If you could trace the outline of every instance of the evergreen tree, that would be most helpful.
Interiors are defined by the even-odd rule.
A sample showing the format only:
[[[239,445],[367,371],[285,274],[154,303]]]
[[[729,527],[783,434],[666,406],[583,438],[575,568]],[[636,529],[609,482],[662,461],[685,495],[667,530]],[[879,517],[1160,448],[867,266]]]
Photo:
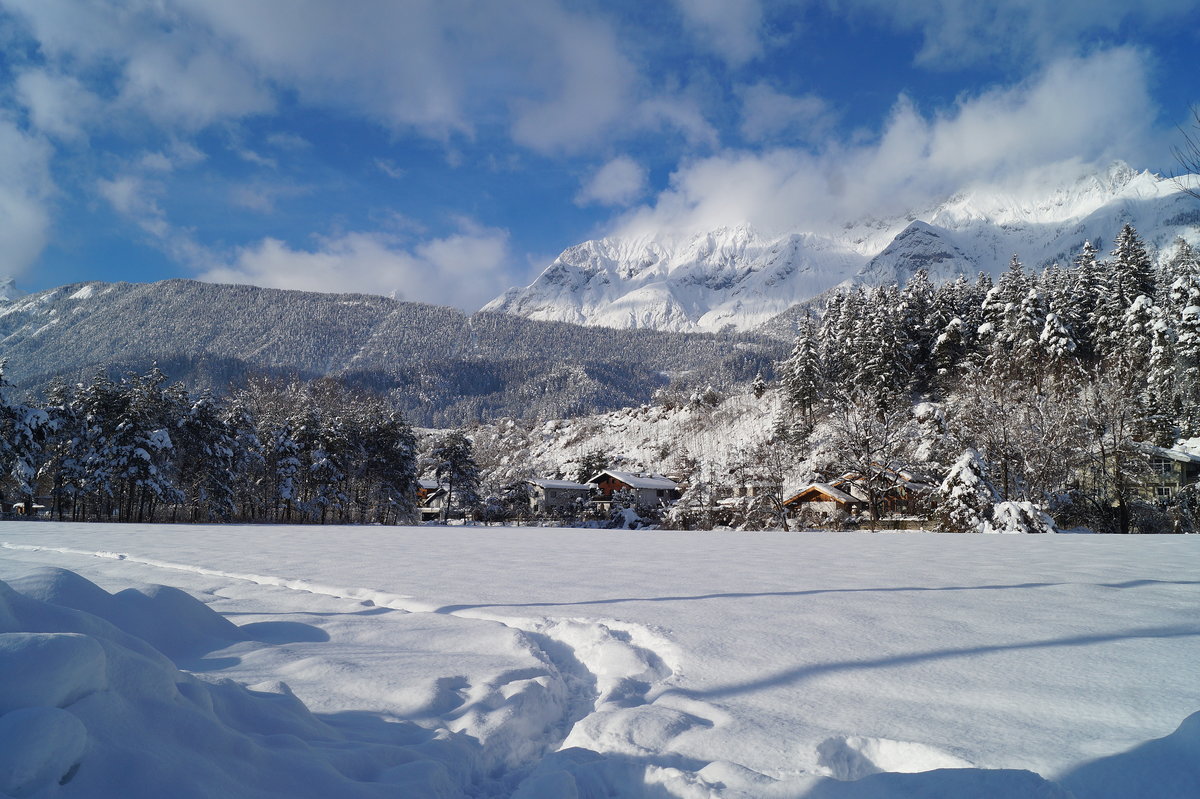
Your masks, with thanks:
[[[192,509],[192,521],[228,521],[237,514],[236,495],[239,478],[238,468],[243,462],[235,431],[229,427],[219,404],[209,394],[202,394],[193,401],[173,426],[175,447],[173,462],[176,482],[183,491],[185,503]]]
[[[766,392],[768,387],[766,382],[763,378],[761,371],[759,371],[756,375],[752,383],[752,392],[756,399],[761,399]]]
[[[792,437],[798,433],[806,434],[812,423],[814,410],[820,399],[820,387],[822,383],[822,369],[818,354],[818,341],[812,318],[805,316],[798,328],[791,354],[781,369],[782,390],[785,404],[798,419],[800,430],[795,430],[796,425],[789,425]]]
[[[930,356],[932,371],[931,384],[944,396],[959,380],[959,367],[963,363],[968,349],[967,342],[966,326],[961,318],[956,316],[948,321],[935,339]]]
[[[1155,286],[1153,265],[1144,245],[1133,226],[1126,223],[1115,240],[1114,249],[1110,257],[1112,265],[1112,279],[1111,290],[1119,297],[1122,307],[1128,308],[1139,296],[1145,296],[1152,301],[1155,296]]]
[[[1071,329],[1052,305],[1051,310],[1047,313],[1044,325],[1038,339],[1048,374],[1060,380],[1078,370],[1077,354],[1079,347]]]
[[[993,506],[999,499],[987,476],[987,466],[976,450],[968,448],[953,465],[939,487],[940,500],[937,513],[937,518],[940,529],[947,532],[982,532],[991,520]]]
[[[1141,380],[1148,370],[1152,339],[1152,333],[1156,318],[1161,315],[1148,296],[1143,294],[1136,297],[1127,309],[1122,321],[1121,335],[1116,341],[1118,350],[1113,357],[1120,362],[1122,368],[1131,380]]]
[[[585,484],[610,466],[611,460],[609,453],[601,449],[594,449],[584,454],[580,460],[576,473],[575,482]]]
[[[1148,363],[1142,403],[1147,412],[1147,427],[1151,440],[1159,446],[1170,447],[1176,439],[1178,410],[1176,390],[1174,345],[1172,331],[1161,309],[1154,307],[1151,324]]]
[[[1041,335],[1046,325],[1047,312],[1039,291],[1035,288],[1030,288],[1014,314],[1004,334],[1009,352],[1007,372],[1014,377],[1027,376],[1035,385],[1039,385],[1045,371],[1044,350],[1041,343]]]

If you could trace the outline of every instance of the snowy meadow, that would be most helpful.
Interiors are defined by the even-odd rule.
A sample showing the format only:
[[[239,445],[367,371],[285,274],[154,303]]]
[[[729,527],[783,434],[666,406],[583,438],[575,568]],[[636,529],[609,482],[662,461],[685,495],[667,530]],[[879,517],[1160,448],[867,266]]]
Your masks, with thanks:
[[[157,526],[9,522],[0,527],[0,794],[16,796],[795,797],[1180,797],[1200,794],[1200,538],[1192,536],[978,536],[848,533],[700,533],[467,527]]]

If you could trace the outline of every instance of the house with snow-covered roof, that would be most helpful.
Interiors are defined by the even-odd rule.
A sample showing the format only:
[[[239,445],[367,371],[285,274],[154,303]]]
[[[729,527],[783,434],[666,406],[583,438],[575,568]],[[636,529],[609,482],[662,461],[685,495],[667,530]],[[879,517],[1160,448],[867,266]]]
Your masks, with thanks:
[[[580,503],[588,501],[593,490],[593,486],[572,481],[544,478],[532,478],[526,481],[530,487],[530,507],[532,511],[540,513],[551,513],[562,512],[577,508]]]
[[[929,516],[936,502],[936,493],[941,480],[898,463],[891,463],[886,465],[874,464],[869,474],[863,475],[856,472],[849,472],[831,482],[832,486],[864,502],[868,501],[870,487],[875,490],[881,516]]]
[[[807,508],[818,513],[831,514],[842,512],[853,514],[865,507],[866,501],[828,483],[811,483],[783,501],[784,507],[793,514]]]
[[[447,497],[447,490],[435,480],[421,477],[418,481],[416,493],[416,504],[422,521],[432,521],[441,518]]]
[[[1138,448],[1149,457],[1149,462],[1151,477],[1144,486],[1147,498],[1159,502],[1170,502],[1180,490],[1190,485],[1200,482],[1200,452],[1181,444],[1168,448],[1160,447],[1147,443],[1139,443]]]
[[[681,493],[679,484],[663,475],[654,473],[638,473],[604,470],[588,480],[589,484],[595,486],[598,492],[597,502],[608,503],[612,501],[613,494],[619,491],[631,491],[637,506],[656,506],[672,504],[679,499]]]

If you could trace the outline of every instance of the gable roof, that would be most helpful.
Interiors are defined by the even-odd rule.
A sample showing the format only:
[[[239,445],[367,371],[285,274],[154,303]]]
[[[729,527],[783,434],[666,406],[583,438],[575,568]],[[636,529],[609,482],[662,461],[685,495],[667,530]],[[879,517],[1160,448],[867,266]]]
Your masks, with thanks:
[[[543,489],[569,490],[590,491],[591,486],[572,481],[543,478],[531,478],[526,481]]]
[[[827,483],[812,483],[799,491],[791,497],[785,500],[783,504],[788,505],[799,502],[814,501],[823,501],[817,497],[822,496],[829,500],[844,504],[863,504],[863,501]]]
[[[1200,463],[1200,455],[1189,452],[1177,445],[1171,448],[1166,448],[1160,447],[1144,442],[1138,442],[1137,447],[1150,456],[1168,459],[1182,463],[1191,463],[1195,464]]]
[[[666,477],[658,474],[639,474],[609,470],[603,470],[588,481],[590,483],[597,483],[605,474],[633,488],[663,490],[678,490],[678,484]]]

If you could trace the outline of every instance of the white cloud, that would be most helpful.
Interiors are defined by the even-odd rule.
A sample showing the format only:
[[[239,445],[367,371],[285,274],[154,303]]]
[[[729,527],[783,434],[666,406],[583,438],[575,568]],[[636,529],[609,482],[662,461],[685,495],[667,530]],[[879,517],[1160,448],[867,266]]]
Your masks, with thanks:
[[[99,109],[101,102],[74,77],[54,74],[42,69],[35,69],[21,73],[15,83],[17,94],[21,102],[28,110],[31,124],[36,128],[60,139],[71,141],[86,139],[85,124]]]
[[[575,202],[580,205],[596,204],[615,206],[625,206],[639,199],[644,193],[646,186],[646,171],[630,157],[622,155],[612,159],[597,170],[587,181],[577,196]]]
[[[833,114],[828,104],[816,95],[791,96],[778,91],[765,82],[740,88],[739,93],[742,103],[742,119],[739,127],[744,138],[751,142],[786,139],[807,141],[819,138],[828,132],[833,122]]]
[[[273,104],[268,87],[219,38],[180,15],[174,4],[132,3],[107,0],[82,5],[61,0],[6,0],[7,8],[20,15],[38,41],[42,54],[61,71],[73,70],[76,75],[34,76],[27,92],[35,110],[61,129],[81,128],[85,123],[114,124],[131,112],[163,125],[195,129],[221,120],[270,110]],[[115,70],[114,96],[104,104],[83,90],[78,80],[80,76],[110,74]],[[93,100],[85,106],[79,99]],[[77,101],[67,108],[65,101]]]
[[[690,99],[681,97],[660,96],[641,102],[631,120],[634,126],[650,130],[676,130],[681,133],[689,145],[715,147],[719,141],[718,133],[707,120],[696,102]]]
[[[236,147],[235,152],[242,160],[253,165],[269,169],[276,169],[279,163],[273,158],[261,154],[255,151],[245,147]]]
[[[400,299],[456,306],[473,311],[507,287],[506,271],[510,261],[507,234],[502,230],[480,227],[464,222],[461,231],[407,248],[394,236],[377,232],[354,232],[317,239],[313,250],[295,249],[277,239],[267,238],[254,245],[240,249],[230,265],[208,269],[199,278],[213,282],[250,284],[267,287],[327,292],[350,292],[393,295]]]
[[[732,66],[740,66],[762,54],[763,48],[762,40],[763,14],[760,0],[675,0],[688,28],[694,32],[700,42],[727,61]]]
[[[237,206],[262,213],[274,213],[278,200],[304,196],[312,193],[313,187],[277,182],[267,182],[260,181],[233,186],[230,191],[230,201]]]
[[[1018,182],[1065,164],[1100,163],[1119,157],[1136,160],[1150,137],[1155,114],[1147,87],[1149,79],[1142,52],[1120,47],[1081,58],[1061,59],[1027,82],[960,99],[954,107],[927,118],[901,97],[877,140],[850,146],[829,143],[816,155],[797,148],[776,148],[764,152],[728,151],[683,165],[672,177],[670,188],[657,197],[652,205],[632,212],[617,222],[623,232],[640,233],[656,230],[694,232],[746,221],[768,232],[821,228],[872,214],[889,214],[921,207],[967,185]]]
[[[204,161],[207,157],[203,152],[190,143],[176,140],[164,150],[144,152],[136,161],[136,168],[146,172],[169,173],[177,169],[189,167]]]
[[[311,147],[311,143],[306,139],[299,135],[286,132],[277,132],[267,136],[265,140],[268,145],[276,149],[295,152],[307,149]]]
[[[55,190],[49,171],[52,148],[45,140],[22,131],[9,119],[0,117],[0,276],[20,277],[35,263],[48,241],[50,226],[49,201]]]
[[[104,101],[86,113],[91,123],[132,126],[146,120],[169,129],[196,130],[217,123],[272,111],[284,91],[304,105],[339,109],[404,132],[414,131],[440,141],[506,131],[513,141],[542,153],[578,152],[615,135],[627,136],[649,127],[679,124],[690,138],[705,126],[691,111],[667,108],[656,115],[637,111],[641,103],[661,99],[630,56],[613,24],[599,15],[572,9],[562,0],[528,0],[518,3],[481,3],[470,0],[412,0],[402,3],[330,3],[320,0],[164,0],[133,3],[104,0],[82,6],[62,0],[4,0],[37,41],[59,84],[50,87],[44,74],[31,96],[43,118],[59,133],[83,128],[67,111],[82,112],[82,103],[69,108],[59,97],[94,80],[110,88]],[[717,5],[689,10],[688,18],[718,24]],[[733,53],[747,45],[722,44]]]
[[[1002,60],[1011,63],[1049,60],[1075,50],[1084,43],[1097,41],[1098,35],[1115,33],[1127,27],[1151,29],[1195,11],[1195,0],[1142,0],[1134,4],[1124,0],[1007,0],[985,3],[974,0],[909,0],[901,4],[890,0],[825,0],[839,11],[858,11],[864,19],[889,22],[896,29],[921,31],[923,43],[916,60],[925,65],[953,66]]]
[[[399,180],[403,178],[405,174],[405,170],[397,165],[392,160],[381,158],[376,158],[374,162],[376,167],[384,174],[393,179]]]
[[[133,220],[139,227],[156,237],[163,238],[169,234],[169,228],[165,213],[157,200],[163,191],[161,184],[132,174],[124,174],[110,179],[102,179],[97,182],[97,191],[118,213]]]
[[[575,18],[547,7],[548,14],[537,19],[541,48],[534,64],[534,71],[545,75],[540,80],[550,79],[551,83],[543,87],[540,97],[515,102],[516,117],[511,128],[516,142],[541,151],[577,151],[591,145],[627,115],[632,103],[636,72],[626,57],[619,52],[615,34],[609,27],[595,20]]]

